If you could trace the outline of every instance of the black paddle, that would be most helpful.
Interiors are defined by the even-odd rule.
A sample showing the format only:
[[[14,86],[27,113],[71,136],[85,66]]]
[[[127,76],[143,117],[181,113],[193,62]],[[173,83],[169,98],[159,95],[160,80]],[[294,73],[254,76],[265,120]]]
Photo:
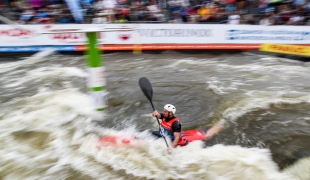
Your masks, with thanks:
[[[154,112],[155,110],[152,100],[153,92],[152,86],[148,79],[144,77],[143,77],[139,79],[139,85],[144,94],[150,102],[153,109]],[[169,147],[166,139],[164,135],[163,137],[167,146],[168,147]],[[156,117],[157,121],[160,127],[160,123],[158,117]],[[160,133],[163,135],[163,132]],[[161,132],[161,127],[160,130]]]

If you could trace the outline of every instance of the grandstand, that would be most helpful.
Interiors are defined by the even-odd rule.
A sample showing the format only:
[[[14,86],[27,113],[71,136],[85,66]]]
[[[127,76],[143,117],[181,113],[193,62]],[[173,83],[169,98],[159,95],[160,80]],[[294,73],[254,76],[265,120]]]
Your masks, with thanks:
[[[263,25],[309,25],[310,2],[306,0],[295,0],[291,1],[277,0],[166,0],[82,0],[78,1],[64,0],[2,0],[0,3],[0,14],[5,17],[19,24],[70,24],[74,23],[93,24],[120,23],[187,23],[191,24],[195,23],[212,24],[240,24]]]

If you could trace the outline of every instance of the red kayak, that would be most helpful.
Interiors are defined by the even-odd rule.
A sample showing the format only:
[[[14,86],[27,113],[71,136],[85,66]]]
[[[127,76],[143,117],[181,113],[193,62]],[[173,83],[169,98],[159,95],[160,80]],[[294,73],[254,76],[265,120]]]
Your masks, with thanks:
[[[202,130],[185,130],[187,131],[182,131],[181,134],[181,138],[178,144],[180,146],[184,146],[188,144],[190,142],[196,141],[199,140],[205,140],[206,136],[204,135],[206,135],[206,131]]]
[[[107,136],[103,137],[98,138],[98,142],[97,147],[100,148],[103,146],[112,145],[117,145],[134,146],[139,144],[139,139],[131,137],[115,136]],[[181,132],[181,138],[178,144],[180,146],[184,146],[191,142],[199,140],[205,140],[206,131],[202,130],[187,130]]]

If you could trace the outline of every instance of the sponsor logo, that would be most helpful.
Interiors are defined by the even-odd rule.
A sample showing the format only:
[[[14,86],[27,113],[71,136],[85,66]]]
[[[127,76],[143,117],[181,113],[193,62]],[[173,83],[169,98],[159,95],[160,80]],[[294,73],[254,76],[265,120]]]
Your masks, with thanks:
[[[270,48],[271,50],[280,51],[286,52],[293,53],[303,54],[307,52],[307,48],[306,47],[298,46],[291,46],[275,45],[271,45]]]
[[[36,33],[35,32],[34,30],[22,29],[16,28],[12,28],[14,29],[10,29],[0,30],[0,36],[4,36],[17,37],[26,36],[30,36]]]
[[[130,34],[120,34],[119,37],[120,39],[125,41],[126,40],[127,40],[131,37]]]
[[[150,37],[210,37],[213,35],[212,30],[213,29],[142,29],[138,30],[141,36]]]
[[[118,36],[122,41],[126,41],[130,39],[132,37],[131,32],[132,34],[132,31],[124,30],[123,31],[119,31]],[[126,29],[127,27],[127,29],[130,27],[122,26],[120,27]]]
[[[267,40],[286,41],[299,41],[310,40],[310,31],[301,31],[281,30],[242,30],[230,29],[232,30],[227,30],[226,35],[226,39],[229,40],[265,40],[263,41]]]
[[[48,32],[53,32],[53,34],[48,34],[48,36],[52,39],[62,41],[68,43],[70,43],[85,42],[83,41],[85,37],[85,33],[75,33],[71,31],[75,31],[77,29],[72,29],[72,30],[68,28],[63,30],[62,29],[56,30],[58,29],[52,30],[51,28],[53,27],[49,25],[46,26],[44,26],[45,30],[50,31]]]
[[[272,52],[281,53],[289,54],[304,55],[310,56],[310,47],[304,46],[291,45],[273,44],[262,44],[261,48],[259,49],[262,51]]]
[[[21,47],[17,47],[11,46],[13,47],[0,47],[0,52],[38,52],[44,50],[44,49],[53,48],[59,51],[73,51],[75,50],[75,46],[37,46]]]

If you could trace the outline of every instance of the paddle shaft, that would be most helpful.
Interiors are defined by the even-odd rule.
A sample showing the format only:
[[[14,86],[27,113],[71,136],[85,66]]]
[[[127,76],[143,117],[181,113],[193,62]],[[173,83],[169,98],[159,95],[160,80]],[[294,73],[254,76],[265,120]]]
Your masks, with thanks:
[[[141,79],[140,77],[139,84],[141,89],[149,101],[150,101],[153,111],[155,111],[154,104],[153,106],[152,98],[153,92],[152,87],[148,79],[144,77],[142,77]],[[167,147],[169,147],[169,146],[163,132],[161,128],[159,128],[160,132],[161,132],[162,136],[164,139]],[[158,117],[156,116],[157,121],[159,126],[160,126],[160,123]]]
[[[155,110],[154,106],[151,100],[150,102],[153,109],[154,112]],[[160,124],[158,117],[156,115],[156,117],[158,124],[159,126]]]
[[[161,132],[162,136],[164,139],[167,147],[169,147],[169,146],[163,132],[162,131],[161,127],[160,129],[159,127],[160,132]],[[155,110],[155,109],[152,101],[150,98],[150,102],[153,109],[154,112]],[[156,115],[156,119],[157,121],[159,126],[160,126],[160,123],[158,118]]]

